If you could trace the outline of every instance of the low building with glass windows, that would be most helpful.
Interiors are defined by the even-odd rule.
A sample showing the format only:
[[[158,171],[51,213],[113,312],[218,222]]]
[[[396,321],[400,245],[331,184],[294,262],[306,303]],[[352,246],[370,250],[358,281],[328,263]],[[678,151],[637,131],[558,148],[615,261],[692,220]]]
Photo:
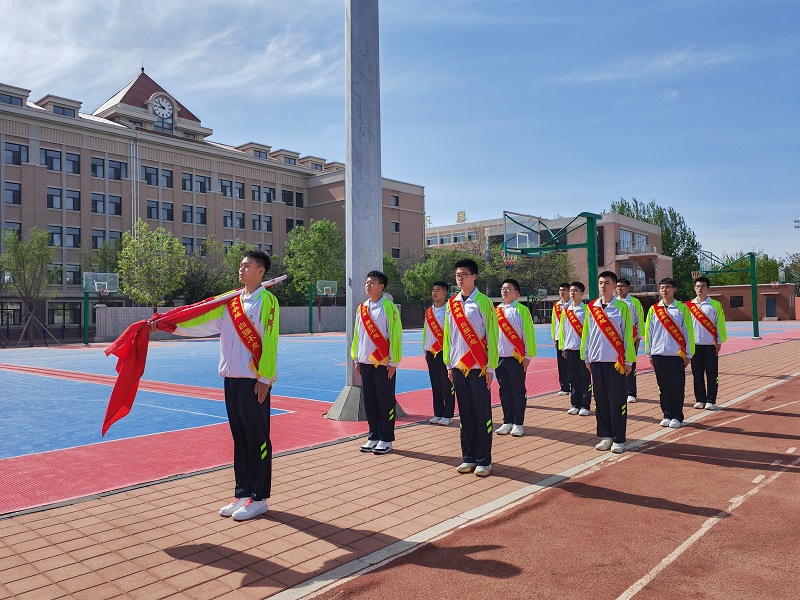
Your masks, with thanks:
[[[13,230],[22,236],[34,226],[49,232],[60,280],[54,287],[55,297],[35,311],[49,326],[78,325],[82,315],[81,255],[123,235],[140,218],[175,235],[190,252],[212,235],[227,246],[243,240],[269,253],[281,253],[291,229],[325,218],[336,222],[344,233],[345,203],[345,164],[252,141],[236,146],[210,140],[213,130],[143,71],[89,115],[83,112],[80,101],[49,94],[33,103],[28,89],[0,83],[0,144],[5,152],[0,167],[3,201],[0,205],[0,230]],[[384,251],[395,257],[420,254],[424,244],[424,186],[383,178],[382,191]],[[19,323],[23,308],[7,287],[0,298],[3,322]]]

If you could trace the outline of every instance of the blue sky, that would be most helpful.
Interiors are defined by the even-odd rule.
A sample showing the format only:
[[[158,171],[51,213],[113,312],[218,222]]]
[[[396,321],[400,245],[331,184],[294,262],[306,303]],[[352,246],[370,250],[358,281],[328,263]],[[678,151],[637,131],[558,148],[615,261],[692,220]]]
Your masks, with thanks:
[[[800,214],[800,2],[787,0],[380,0],[383,176],[426,186],[426,210],[436,226],[453,222],[459,209],[472,221],[500,216],[503,209],[547,217],[605,210],[620,197],[655,201],[678,209],[706,249],[718,253],[757,249],[779,257],[800,250],[800,231],[792,226]],[[50,93],[81,100],[89,113],[136,75],[140,66],[215,131],[214,140],[234,145],[252,141],[344,162],[344,0],[239,0],[235,2],[185,1],[127,3],[90,0],[78,2],[0,0],[5,32],[0,39],[0,81],[31,89],[33,100]]]

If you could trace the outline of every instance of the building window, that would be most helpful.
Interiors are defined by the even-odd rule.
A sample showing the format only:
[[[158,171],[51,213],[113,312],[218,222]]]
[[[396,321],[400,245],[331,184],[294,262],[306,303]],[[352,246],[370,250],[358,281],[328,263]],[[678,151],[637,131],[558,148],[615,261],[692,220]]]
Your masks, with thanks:
[[[19,144],[6,142],[5,145],[5,163],[7,164],[20,165],[28,162],[28,146]]]
[[[173,188],[173,174],[172,170],[162,169],[162,175],[161,179],[163,188]]]
[[[194,140],[196,139],[196,135],[193,133],[185,132],[184,134],[184,138]]]
[[[141,166],[141,178],[147,185],[154,186],[158,186],[158,169],[155,167],[145,166]]]
[[[311,163],[311,169],[318,171],[322,171],[323,169],[323,165],[318,163]]]
[[[66,173],[71,174],[80,174],[80,156],[76,154],[66,153],[65,156],[65,169]]]
[[[196,219],[196,224],[201,225],[206,225],[206,207],[196,207],[196,213],[195,211]]]
[[[65,116],[70,117],[76,117],[76,113],[75,109],[71,108],[54,105],[53,108],[53,113],[57,115]]]
[[[104,173],[105,161],[103,158],[91,157],[91,176],[100,178],[104,178]]]
[[[253,150],[253,156],[257,158],[263,159],[267,159],[269,154],[265,151],[259,150]]]
[[[122,212],[121,206],[122,202],[121,196],[109,195],[108,198],[108,214],[115,216],[121,216]]]
[[[453,239],[454,243],[460,243],[465,242],[466,238],[466,233],[464,232],[460,232],[462,233],[457,233],[453,235]]]
[[[15,222],[6,221],[4,227],[3,233],[8,234],[12,233],[16,235],[17,239],[21,239],[21,223]]]
[[[192,174],[183,172],[182,175],[182,191],[192,191]]]
[[[304,227],[304,220],[300,219],[296,219],[298,220],[295,220],[295,227]]]
[[[139,121],[131,120],[129,120],[130,125],[136,129],[142,129],[143,127],[143,123]]]
[[[286,220],[286,231],[287,233],[291,232],[294,228],[294,219],[288,218]]]
[[[62,226],[48,226],[49,240],[49,246],[54,247],[62,247]]]
[[[392,248],[391,253],[392,257],[396,259],[399,259],[400,257],[400,249],[398,248]]]
[[[261,198],[261,189],[259,185],[252,185],[251,188],[251,200],[255,202],[260,202]]]
[[[743,300],[743,296],[731,296],[730,299],[730,308],[743,308],[744,304]]]
[[[128,177],[128,164],[124,162],[109,160],[108,163],[109,179],[120,180]]]
[[[63,270],[61,264],[48,264],[48,281],[50,285],[63,285]]]
[[[448,244],[452,243],[452,236],[449,234],[445,234],[441,235],[439,240],[439,244]]]
[[[99,249],[104,245],[105,241],[105,231],[98,229],[92,229],[92,249]]]
[[[395,233],[399,232],[399,222],[397,222],[393,221],[392,223],[391,221],[391,231]]]
[[[426,239],[426,245],[429,246],[433,246],[438,244],[438,237],[436,236],[428,236]]]
[[[109,230],[108,235],[109,244],[110,243],[118,243],[121,241],[122,237],[122,233],[121,231],[117,231]]]
[[[44,149],[40,149],[40,164],[46,166],[47,170],[57,171],[61,171],[61,152],[59,151]]]
[[[66,285],[81,285],[81,270],[80,265],[65,265],[64,271],[65,275],[65,281]]]
[[[182,223],[192,223],[193,219],[193,206],[189,205],[182,205]]]
[[[270,244],[264,243],[266,244],[262,244],[262,250],[266,253],[270,255],[272,254],[272,244]]]
[[[633,267],[629,265],[620,265],[620,278],[625,279],[634,283],[635,284],[633,276]]]
[[[255,231],[260,231],[261,229],[261,215],[255,214],[253,214],[251,220],[252,226],[252,230]]]
[[[234,197],[238,199],[245,199],[244,183],[240,182],[236,182],[238,183],[234,183]]]
[[[70,227],[66,227],[66,247],[71,248],[81,248],[81,232],[80,228]]]
[[[236,212],[235,217],[236,217],[235,224],[235,228],[240,229],[244,229],[245,227],[245,213],[243,212]]]
[[[478,239],[478,232],[476,231],[468,231],[467,234],[467,241],[477,241]]]
[[[21,203],[21,184],[18,183],[6,182],[4,186],[4,200],[5,204],[20,205]]]
[[[81,314],[82,302],[62,302],[54,303],[48,302],[48,325],[60,325],[81,324]]]
[[[146,213],[147,219],[158,220],[158,201],[154,200],[148,200],[147,203]]]
[[[296,207],[301,208],[305,207],[304,206],[304,194],[300,192],[296,192],[295,195],[295,201]]]
[[[173,202],[161,202],[161,213],[163,221],[173,221]]]
[[[182,237],[181,242],[185,249],[187,254],[191,254],[193,250],[193,238],[189,237]]]
[[[210,177],[198,175],[195,179],[196,185],[196,191],[199,193],[207,193],[210,187]]]
[[[262,189],[262,199],[264,203],[270,203],[274,202],[276,195],[276,190],[272,187],[268,187],[264,186]]]
[[[635,233],[635,244],[637,248],[642,249],[647,246],[647,235],[639,233]]]
[[[80,211],[80,192],[75,190],[67,190],[65,193],[65,209],[69,211]]]
[[[263,215],[262,218],[262,230],[265,232],[272,232],[272,217],[269,215]]]
[[[153,130],[165,133],[173,133],[173,119],[171,114],[166,117],[158,117],[153,126]]]
[[[228,180],[220,179],[219,182],[220,193],[226,197],[232,197],[232,181]]]
[[[105,210],[105,195],[98,193],[92,193],[91,202],[92,212],[98,214],[104,214]]]
[[[9,95],[4,93],[0,93],[0,103],[3,103],[15,106],[22,106],[22,98],[14,96]]]
[[[397,195],[391,195],[390,198],[390,205],[394,207],[398,207],[399,205],[399,196]]]
[[[233,214],[231,210],[223,210],[223,227],[228,228],[233,228]]]
[[[629,249],[633,247],[634,241],[633,232],[625,229],[619,229],[620,241],[620,249]]]
[[[282,201],[288,206],[294,206],[294,192],[290,190],[282,190]]]
[[[291,157],[284,156],[283,159],[283,163],[289,165],[296,165],[296,159]]]
[[[62,209],[62,193],[60,189],[47,187],[47,207],[53,209]]]

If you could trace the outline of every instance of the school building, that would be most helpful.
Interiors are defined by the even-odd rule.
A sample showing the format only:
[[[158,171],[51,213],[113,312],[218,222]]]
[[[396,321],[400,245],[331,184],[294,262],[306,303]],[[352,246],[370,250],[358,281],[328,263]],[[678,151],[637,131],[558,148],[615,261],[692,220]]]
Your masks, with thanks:
[[[50,94],[31,102],[29,89],[0,83],[0,144],[4,152],[0,173],[4,197],[0,207],[0,231],[13,230],[23,237],[33,226],[48,231],[56,256],[53,267],[60,267],[60,281],[52,288],[56,296],[36,309],[37,317],[52,326],[79,324],[82,314],[81,255],[123,235],[140,217],[152,227],[162,227],[181,240],[189,253],[212,235],[227,246],[241,240],[269,253],[281,253],[291,230],[315,220],[330,219],[345,233],[345,164],[286,149],[274,149],[263,141],[232,145],[212,140],[213,130],[143,70],[92,113],[83,113],[81,101]],[[384,251],[395,257],[421,252],[424,244],[424,186],[383,178],[382,187]],[[0,300],[3,323],[19,324],[23,307],[7,286]]]

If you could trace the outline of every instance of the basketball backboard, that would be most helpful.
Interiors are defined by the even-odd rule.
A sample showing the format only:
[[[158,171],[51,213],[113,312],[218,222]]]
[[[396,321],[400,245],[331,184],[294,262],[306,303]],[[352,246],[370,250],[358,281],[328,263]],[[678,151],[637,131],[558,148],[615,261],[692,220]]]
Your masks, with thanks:
[[[504,211],[503,215],[504,219],[504,226],[503,249],[506,254],[523,254],[534,253],[540,246],[540,218],[529,215]]]
[[[83,292],[112,293],[119,291],[119,276],[115,273],[105,273],[83,272]]]

